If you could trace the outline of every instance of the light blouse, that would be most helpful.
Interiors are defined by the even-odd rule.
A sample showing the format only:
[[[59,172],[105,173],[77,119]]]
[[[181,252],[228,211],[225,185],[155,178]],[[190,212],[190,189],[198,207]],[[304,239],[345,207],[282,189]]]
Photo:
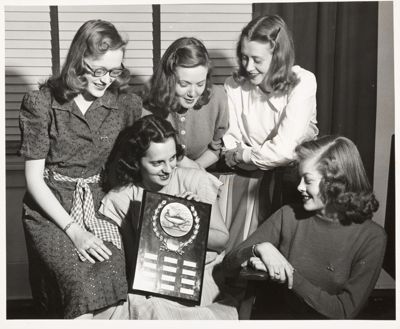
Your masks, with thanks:
[[[316,94],[317,86],[314,74],[298,66],[293,66],[292,70],[298,76],[299,82],[288,94],[279,96],[268,96],[258,87],[247,81],[241,85],[234,81],[233,77],[229,77],[224,84],[228,98],[229,120],[229,128],[223,138],[226,149],[235,149],[238,143],[244,148],[243,159],[246,164],[251,164],[263,170],[268,170],[280,166],[286,165],[294,159],[294,149],[298,144],[307,139],[314,139],[318,133],[316,113]]]

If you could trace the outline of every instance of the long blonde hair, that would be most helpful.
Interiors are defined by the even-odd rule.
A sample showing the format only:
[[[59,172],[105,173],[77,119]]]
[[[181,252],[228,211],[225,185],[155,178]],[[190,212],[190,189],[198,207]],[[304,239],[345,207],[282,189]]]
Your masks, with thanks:
[[[340,136],[324,136],[314,140],[304,142],[296,147],[295,151],[299,162],[312,158],[316,161],[316,165],[317,169],[323,177],[320,184],[320,191],[322,200],[342,215],[341,218],[342,223],[348,224],[352,222],[359,223],[372,218],[373,213],[378,209],[379,204],[375,197],[370,184],[360,155],[356,146],[350,139]]]

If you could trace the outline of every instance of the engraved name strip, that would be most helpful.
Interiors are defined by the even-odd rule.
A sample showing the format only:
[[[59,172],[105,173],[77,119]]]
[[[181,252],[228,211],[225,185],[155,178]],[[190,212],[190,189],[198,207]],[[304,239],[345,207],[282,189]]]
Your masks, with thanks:
[[[156,263],[152,263],[144,261],[146,262],[143,263],[143,267],[147,267],[152,269],[156,269],[157,264]]]
[[[190,276],[196,276],[196,272],[194,271],[189,270],[185,269],[183,269],[182,272],[182,274]]]
[[[161,284],[161,288],[165,290],[174,291],[175,287],[174,286],[165,284]]]
[[[150,253],[146,252],[144,255],[144,258],[155,260],[157,260],[157,255],[155,254]]]
[[[175,282],[176,277],[163,274],[161,277],[161,279],[167,281],[171,282]]]
[[[180,291],[181,293],[189,295],[194,295],[194,290],[185,288],[181,288]]]
[[[181,282],[183,283],[181,284],[192,285],[192,286],[195,285],[195,280],[185,279],[187,278],[182,278]]]
[[[174,267],[163,265],[162,270],[168,272],[176,273],[177,272],[177,268],[175,267]]]
[[[168,257],[164,257],[164,262],[175,264],[177,264],[178,260],[175,258]]]
[[[183,263],[183,265],[189,267],[196,268],[197,264],[194,262],[184,260]]]

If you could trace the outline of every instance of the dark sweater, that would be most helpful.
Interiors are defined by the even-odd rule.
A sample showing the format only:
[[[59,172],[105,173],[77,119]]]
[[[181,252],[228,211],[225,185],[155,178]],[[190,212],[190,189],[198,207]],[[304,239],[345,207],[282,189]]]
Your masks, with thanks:
[[[302,209],[291,206],[284,206],[275,213],[267,220],[246,240],[225,256],[223,264],[227,273],[240,269],[241,265],[252,256],[251,248],[254,244],[267,241],[273,244],[292,265],[295,269],[293,280],[293,292],[297,295],[296,299],[301,300],[317,312],[328,318],[354,318],[357,314],[373,289],[379,275],[383,260],[386,243],[386,234],[382,227],[369,219],[361,224],[344,225],[317,217],[314,213],[307,213]]]

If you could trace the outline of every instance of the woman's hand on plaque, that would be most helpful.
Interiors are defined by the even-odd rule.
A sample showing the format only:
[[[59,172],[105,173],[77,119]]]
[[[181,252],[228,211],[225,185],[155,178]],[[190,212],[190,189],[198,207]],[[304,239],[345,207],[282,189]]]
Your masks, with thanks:
[[[185,192],[179,195],[176,196],[183,198],[184,198],[188,200],[193,200],[199,202],[200,200],[199,196],[196,194],[192,192],[188,191]]]

